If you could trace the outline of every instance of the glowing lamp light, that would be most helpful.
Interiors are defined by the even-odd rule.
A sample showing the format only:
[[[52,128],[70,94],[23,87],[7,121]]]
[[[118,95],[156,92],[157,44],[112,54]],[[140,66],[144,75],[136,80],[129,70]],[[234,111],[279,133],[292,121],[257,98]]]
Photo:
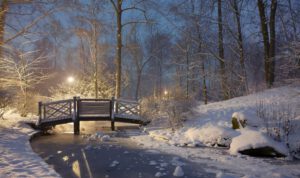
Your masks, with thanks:
[[[168,91],[166,89],[164,92],[164,95],[168,95]]]
[[[71,76],[70,75],[67,79],[67,82],[71,84],[72,83],[75,81],[75,78]]]

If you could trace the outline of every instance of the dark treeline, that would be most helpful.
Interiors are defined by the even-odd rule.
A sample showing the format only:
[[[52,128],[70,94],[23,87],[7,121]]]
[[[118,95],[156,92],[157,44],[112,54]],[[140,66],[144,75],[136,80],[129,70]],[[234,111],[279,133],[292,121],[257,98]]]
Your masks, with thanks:
[[[163,98],[175,98],[199,100],[205,103],[244,95],[299,79],[300,54],[300,19],[300,1],[294,0],[135,0],[0,0],[0,91],[2,103],[7,104],[7,98],[24,102],[17,102],[22,110],[28,111],[33,104],[29,104],[46,97],[55,98],[69,97],[79,95],[87,97],[108,98],[113,96],[134,99],[141,99],[146,97]],[[74,83],[67,83],[66,78],[72,75],[75,79]]]

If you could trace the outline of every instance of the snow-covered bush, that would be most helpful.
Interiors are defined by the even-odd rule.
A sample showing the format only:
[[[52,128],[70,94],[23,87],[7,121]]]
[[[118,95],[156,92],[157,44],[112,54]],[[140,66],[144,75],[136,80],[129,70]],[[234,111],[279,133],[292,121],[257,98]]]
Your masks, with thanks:
[[[189,140],[194,144],[201,143],[205,144],[207,146],[216,146],[229,147],[229,146],[231,142],[232,138],[238,135],[238,132],[235,131],[229,128],[223,127],[217,125],[213,125],[209,123],[199,128],[192,128],[188,129],[185,133],[185,137]]]
[[[278,141],[282,141],[286,143],[287,147],[290,148],[289,144],[291,144],[289,139],[297,124],[295,121],[296,117],[296,113],[295,112],[289,104],[271,103],[266,103],[268,102],[262,100],[258,103],[256,108],[257,114],[258,117],[261,118],[264,124],[267,134],[271,136],[274,139]]]
[[[10,103],[10,97],[5,93],[1,91],[0,92],[0,119],[4,119],[3,115],[4,115],[7,110]]]

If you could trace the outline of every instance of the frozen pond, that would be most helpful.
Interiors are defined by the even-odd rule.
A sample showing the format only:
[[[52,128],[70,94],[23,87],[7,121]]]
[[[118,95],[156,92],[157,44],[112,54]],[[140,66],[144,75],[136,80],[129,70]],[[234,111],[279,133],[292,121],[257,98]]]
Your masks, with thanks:
[[[215,177],[215,174],[204,172],[204,165],[202,165],[188,161],[175,155],[163,154],[156,150],[146,150],[142,149],[128,138],[125,137],[117,133],[108,133],[111,138],[106,141],[101,141],[100,139],[92,140],[85,138],[84,135],[79,136],[75,136],[72,134],[60,134],[39,136],[33,139],[31,143],[33,150],[38,154],[63,177],[105,177],[114,178],[125,177],[136,178],[170,177],[174,177],[173,174],[177,166],[181,167],[184,173],[184,177]]]

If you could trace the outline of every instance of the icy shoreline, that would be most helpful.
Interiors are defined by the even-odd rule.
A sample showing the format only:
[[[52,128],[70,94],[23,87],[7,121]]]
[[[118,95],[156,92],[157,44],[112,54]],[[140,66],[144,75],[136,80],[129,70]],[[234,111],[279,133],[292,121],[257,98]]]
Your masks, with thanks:
[[[33,120],[24,118],[20,118],[17,114],[8,113],[6,116],[6,120],[1,120],[0,125],[0,177],[4,178],[17,177],[39,177],[56,178],[61,176],[52,169],[50,167],[46,162],[35,153],[33,151],[30,144],[30,139],[39,132],[35,131],[28,125],[24,122],[27,121],[29,122]]]

